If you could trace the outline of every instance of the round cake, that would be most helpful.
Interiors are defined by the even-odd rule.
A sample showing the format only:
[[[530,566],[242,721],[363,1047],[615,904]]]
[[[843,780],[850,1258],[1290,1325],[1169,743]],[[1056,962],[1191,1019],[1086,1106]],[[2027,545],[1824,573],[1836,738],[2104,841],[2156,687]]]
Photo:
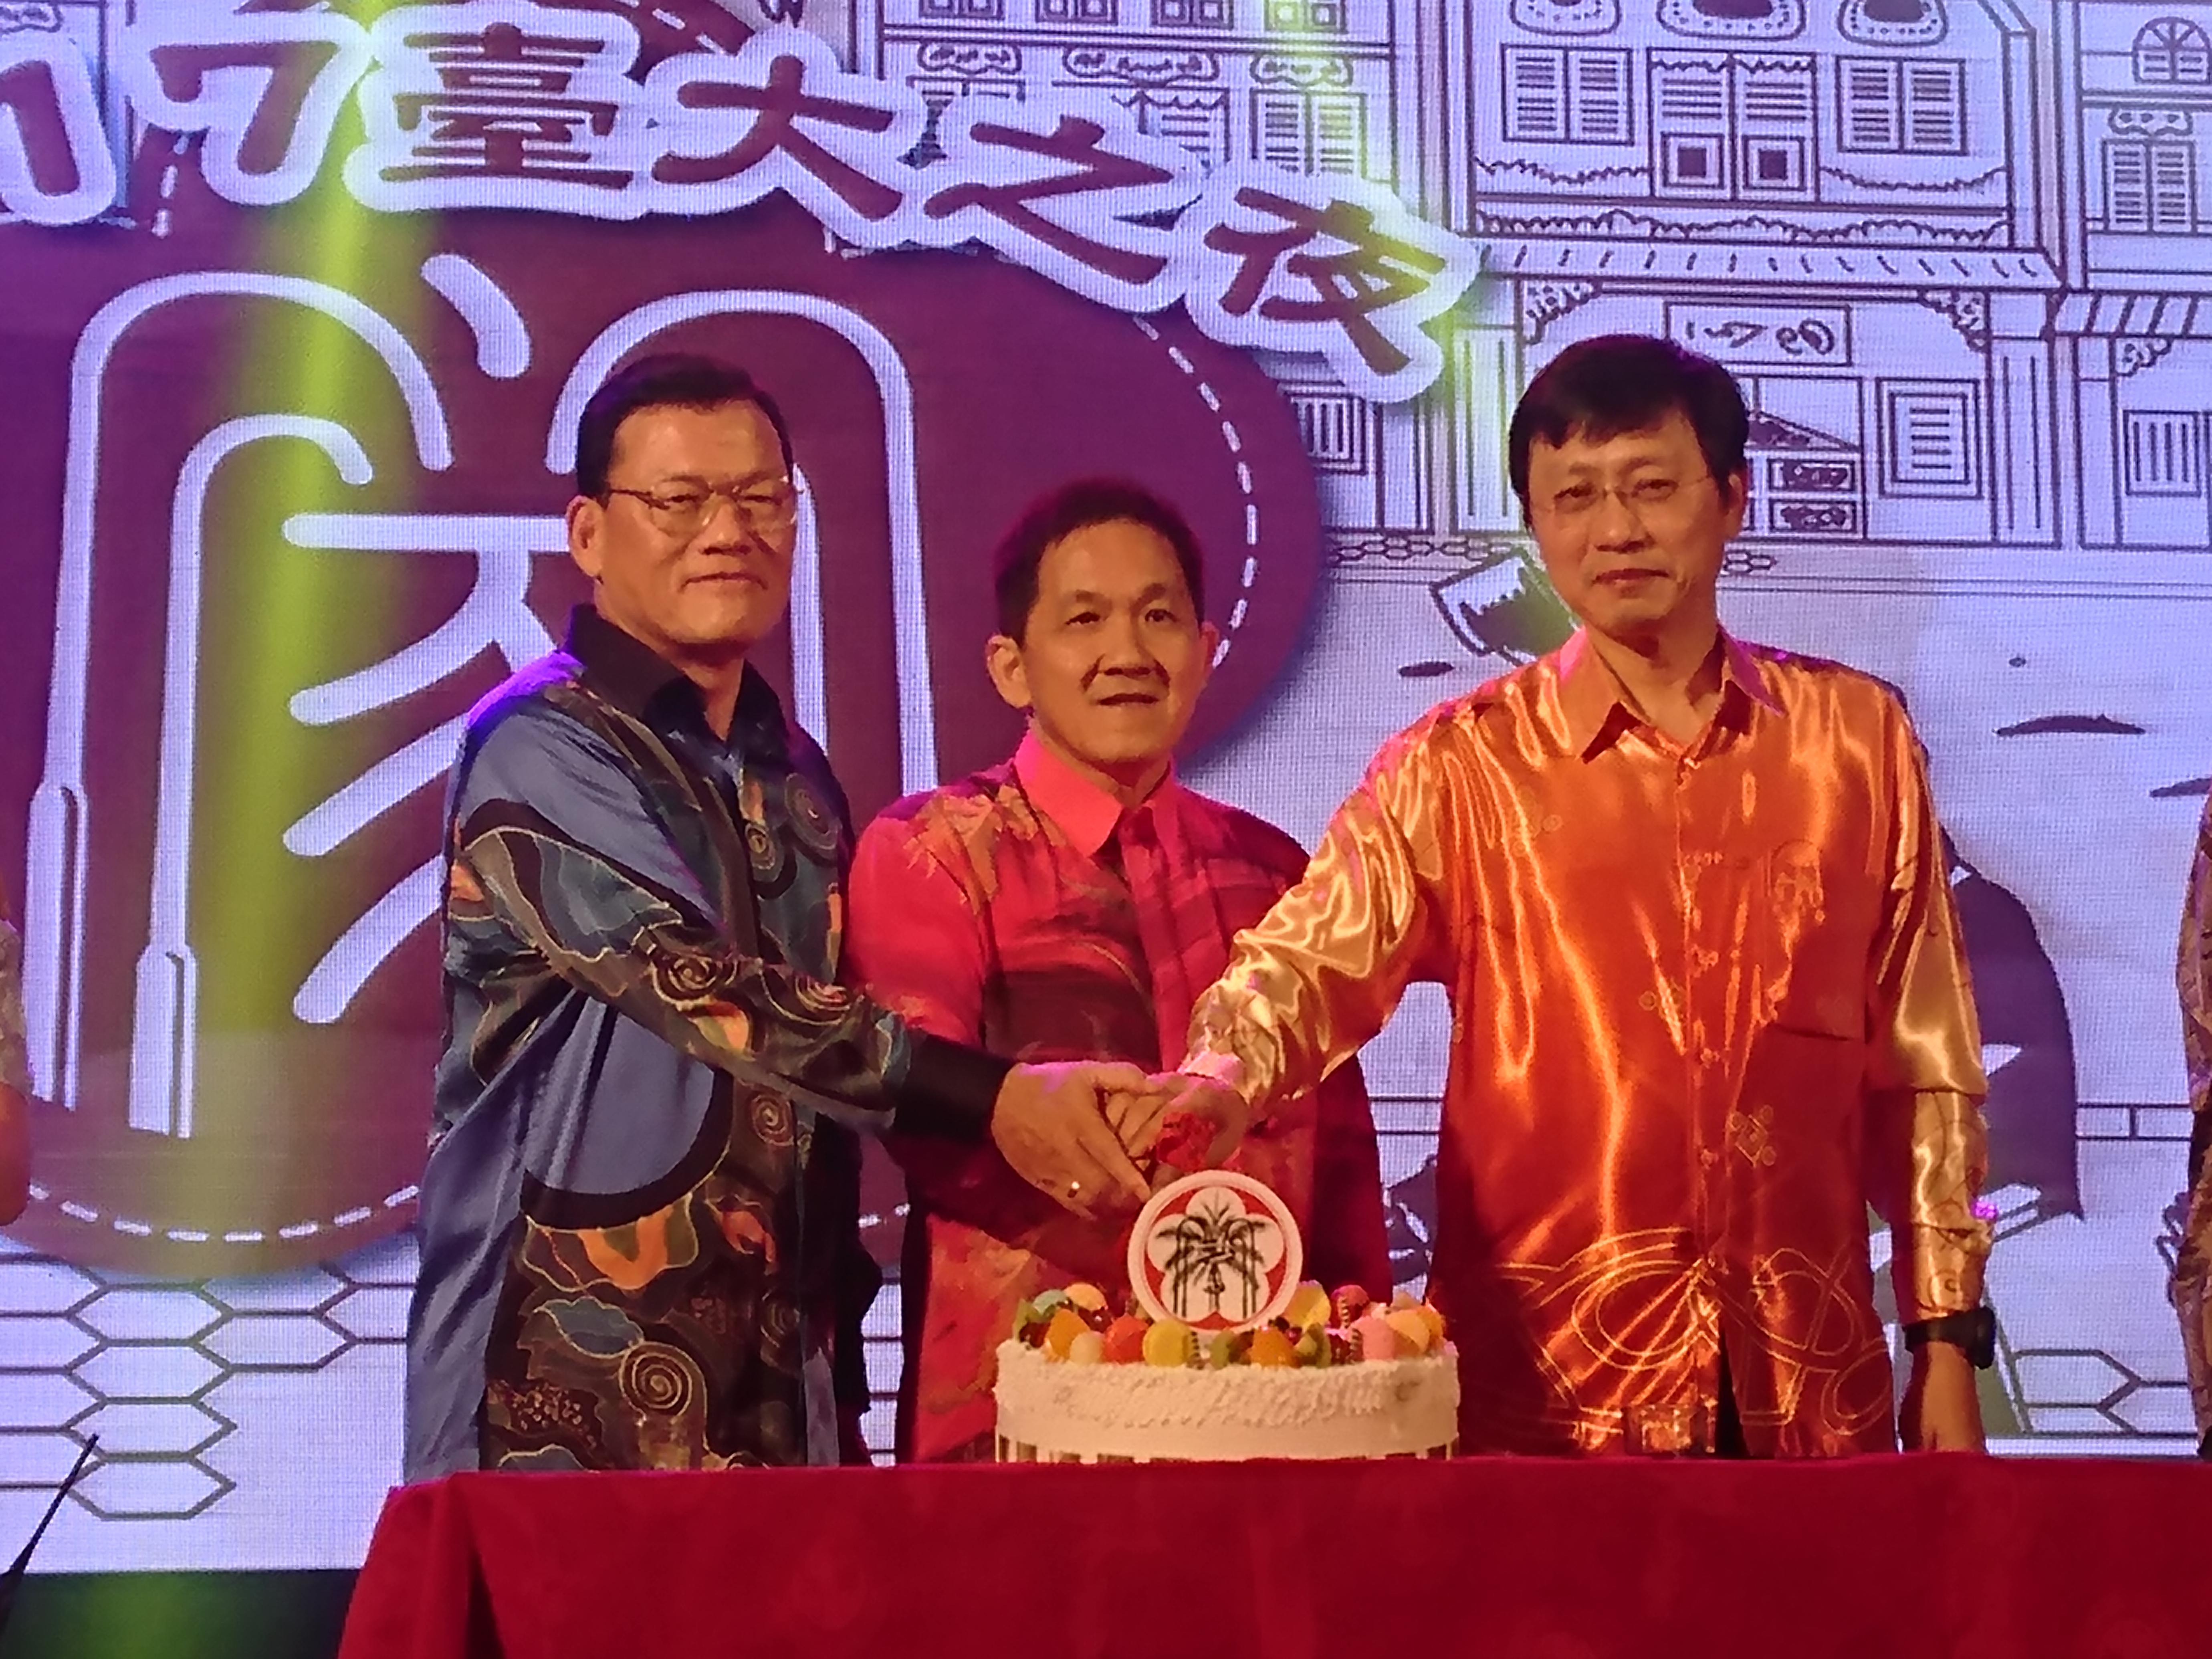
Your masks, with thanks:
[[[1417,1358],[1303,1369],[1232,1365],[1218,1370],[1157,1367],[1147,1364],[1078,1365],[1053,1360],[1042,1350],[1009,1340],[999,1349],[997,1445],[1000,1460],[1088,1462],[1449,1456],[1455,1441],[1459,1388],[1450,1349]]]
[[[1164,1188],[1140,1214],[1129,1246],[1130,1286],[1118,1312],[1101,1287],[1079,1283],[1021,1304],[1012,1334],[998,1350],[996,1454],[1001,1462],[1122,1462],[1449,1456],[1455,1448],[1459,1395],[1456,1357],[1437,1311],[1401,1292],[1389,1305],[1372,1301],[1364,1288],[1299,1281],[1300,1242],[1288,1210],[1271,1190],[1245,1176],[1211,1170]]]

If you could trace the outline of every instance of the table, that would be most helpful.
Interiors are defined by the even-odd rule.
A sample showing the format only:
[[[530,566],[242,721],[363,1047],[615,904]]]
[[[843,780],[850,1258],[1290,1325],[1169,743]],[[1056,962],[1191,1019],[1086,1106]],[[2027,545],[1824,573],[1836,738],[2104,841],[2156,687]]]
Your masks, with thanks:
[[[2156,1659],[2212,1655],[2212,1465],[1928,1455],[1788,1465],[1612,1460],[1109,1467],[952,1467],[618,1475],[465,1474],[392,1493],[356,1590],[339,1659],[596,1659],[758,1654],[808,1659],[1109,1656],[1115,1659],[1318,1659],[1324,1655],[1577,1659],[1599,1656],[2002,1656]]]

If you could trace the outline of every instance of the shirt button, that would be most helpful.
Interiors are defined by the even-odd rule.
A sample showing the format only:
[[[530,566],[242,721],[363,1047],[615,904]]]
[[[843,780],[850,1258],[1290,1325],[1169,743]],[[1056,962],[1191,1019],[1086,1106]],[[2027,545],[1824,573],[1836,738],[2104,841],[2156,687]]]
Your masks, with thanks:
[[[1647,991],[1640,995],[1638,1000],[1639,1007],[1647,1012],[1656,1010],[1657,1004],[1657,997],[1655,992]]]
[[[1699,1148],[1698,1154],[1698,1160],[1701,1167],[1710,1170],[1717,1163],[1717,1155],[1711,1148]]]
[[[1722,1057],[1718,1051],[1709,1047],[1700,1050],[1699,1060],[1701,1064],[1709,1067],[1717,1064]]]

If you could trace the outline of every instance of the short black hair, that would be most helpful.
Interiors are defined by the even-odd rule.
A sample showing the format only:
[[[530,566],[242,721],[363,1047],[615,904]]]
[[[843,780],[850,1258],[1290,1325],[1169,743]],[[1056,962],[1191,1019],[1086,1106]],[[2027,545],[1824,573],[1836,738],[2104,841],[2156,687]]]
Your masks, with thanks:
[[[1709,471],[1722,491],[1746,472],[1749,416],[1741,388],[1728,370],[1717,362],[1661,337],[1618,333],[1582,341],[1565,349],[1534,379],[1515,410],[1509,433],[1509,477],[1525,514],[1528,507],[1530,452],[1534,441],[1557,447],[1577,436],[1599,443],[1625,433],[1647,431],[1678,412],[1689,421]]]
[[[1182,513],[1158,494],[1135,483],[1119,478],[1093,477],[1066,483],[1031,502],[1001,539],[994,555],[993,569],[1000,634],[1019,641],[1038,599],[1041,563],[1051,548],[1073,533],[1103,524],[1130,522],[1155,532],[1171,547],[1198,618],[1205,619],[1203,562],[1197,538]]]
[[[662,353],[640,358],[620,368],[591,396],[579,418],[575,457],[575,489],[578,495],[603,501],[608,491],[608,474],[618,428],[632,415],[647,409],[668,407],[705,411],[742,402],[757,408],[775,429],[787,471],[793,467],[793,457],[787,424],[776,402],[745,370],[710,356],[692,353]]]

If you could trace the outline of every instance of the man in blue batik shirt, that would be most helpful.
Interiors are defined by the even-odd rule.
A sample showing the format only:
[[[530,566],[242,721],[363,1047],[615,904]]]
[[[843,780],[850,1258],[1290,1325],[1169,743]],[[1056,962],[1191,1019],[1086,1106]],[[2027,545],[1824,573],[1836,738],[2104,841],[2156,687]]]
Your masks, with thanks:
[[[876,1279],[857,1237],[857,1127],[992,1140],[1021,1175],[1079,1214],[1133,1208],[1146,1188],[1115,1133],[1143,1085],[1133,1067],[1017,1066],[926,1035],[842,985],[842,890],[852,838],[843,797],[823,757],[744,658],[784,613],[798,518],[791,444],[775,403],[743,373],[701,357],[655,357],[618,371],[580,416],[568,546],[595,587],[562,650],[523,669],[474,710],[451,787],[444,927],[448,1030],[420,1208],[423,1258],[409,1326],[405,1472],[411,1480],[463,1468],[679,1468],[829,1462],[858,1455],[859,1320]]]

